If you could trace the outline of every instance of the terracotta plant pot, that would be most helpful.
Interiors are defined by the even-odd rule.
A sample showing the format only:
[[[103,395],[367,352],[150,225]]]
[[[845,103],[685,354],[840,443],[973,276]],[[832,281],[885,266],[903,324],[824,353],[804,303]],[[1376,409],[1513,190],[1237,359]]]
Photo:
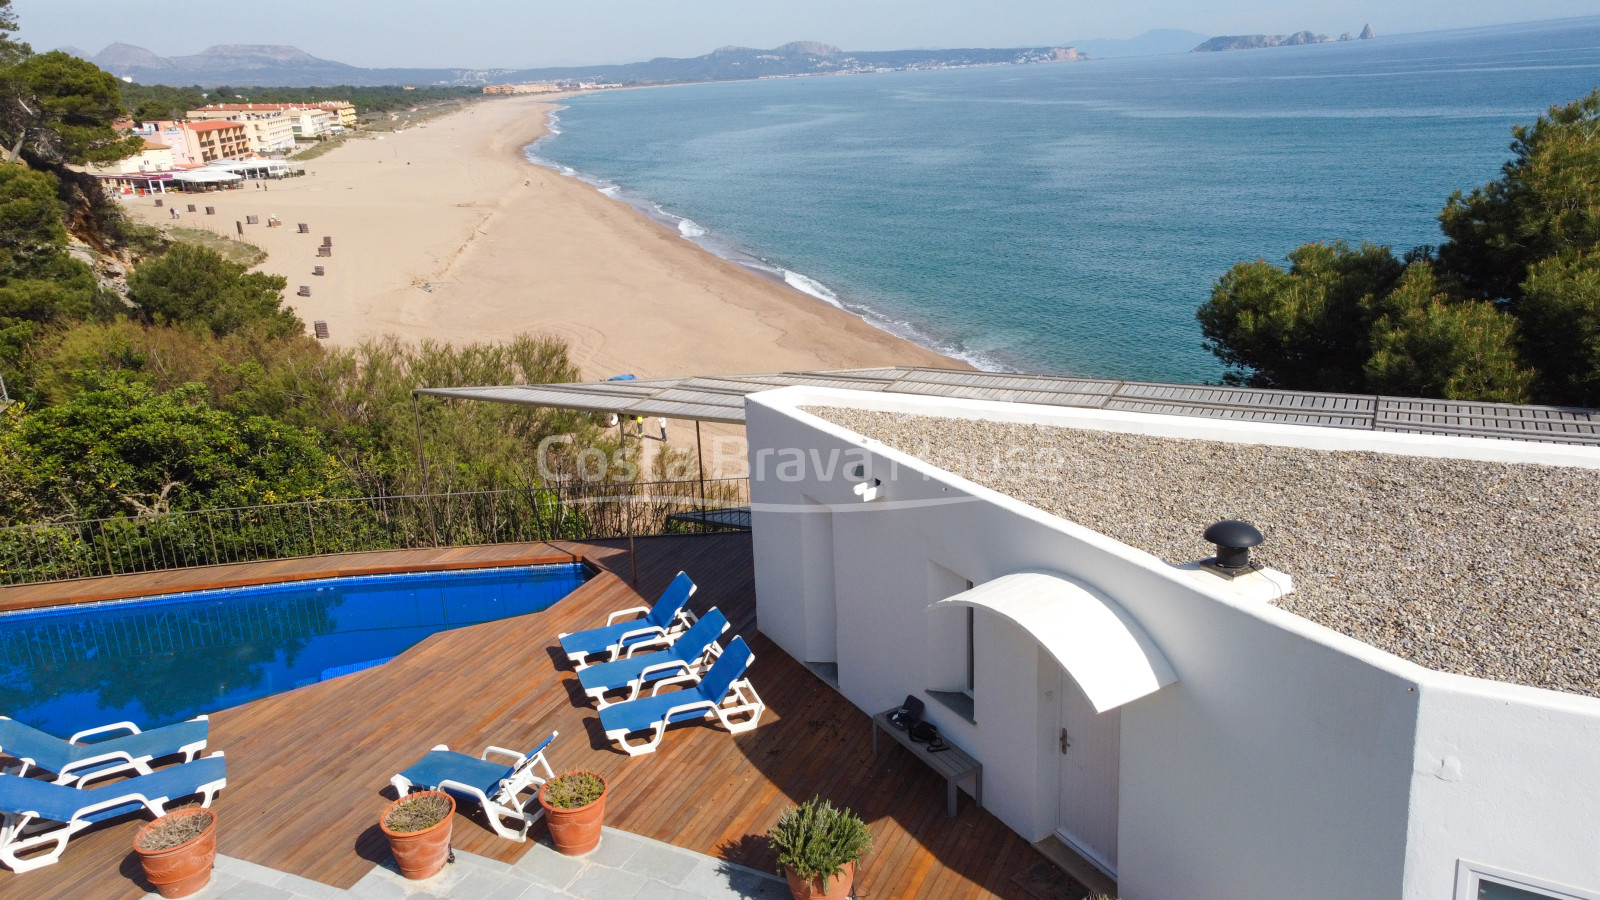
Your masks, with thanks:
[[[542,785],[538,795],[539,801],[544,810],[549,832],[556,849],[562,854],[574,856],[586,854],[597,847],[601,838],[605,801],[610,789],[604,779],[594,773],[589,773],[600,779],[605,788],[597,799],[585,806],[567,809],[553,807],[546,800],[546,785]]]
[[[380,828],[387,838],[401,873],[407,879],[420,880],[432,877],[443,869],[449,859],[455,801],[448,793],[436,791],[410,793],[385,807],[379,821]],[[450,812],[438,823],[421,831],[409,832],[396,832],[389,829],[386,822],[392,809],[407,800],[436,794],[449,802]]]
[[[809,880],[802,878],[789,869],[785,868],[785,875],[792,894],[796,900],[844,900],[849,897],[853,884],[855,862],[846,862],[843,867],[843,872],[828,879],[817,877]]]
[[[134,839],[134,848],[141,860],[146,877],[163,898],[182,898],[198,892],[209,882],[216,855],[216,816],[211,810],[203,808],[177,809],[140,828]],[[141,848],[144,838],[165,823],[191,818],[200,815],[210,817],[210,823],[201,834],[177,846],[162,850],[147,851]]]

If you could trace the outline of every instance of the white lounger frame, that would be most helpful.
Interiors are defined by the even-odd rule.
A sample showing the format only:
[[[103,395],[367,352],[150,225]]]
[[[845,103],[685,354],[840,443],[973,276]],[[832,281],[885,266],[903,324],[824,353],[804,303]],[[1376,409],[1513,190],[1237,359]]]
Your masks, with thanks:
[[[636,678],[625,685],[587,689],[586,694],[596,702],[596,710],[638,698],[646,683],[652,675],[665,671],[682,670],[683,674],[669,679],[663,679],[660,683],[682,683],[697,684],[724,650],[718,641],[714,641],[701,656],[687,665],[679,661],[665,662],[645,667]],[[628,697],[609,701],[604,695],[625,689],[629,690]]]
[[[512,773],[503,780],[493,797],[486,796],[480,788],[450,780],[442,781],[437,787],[441,790],[448,788],[473,797],[480,803],[491,828],[502,837],[519,842],[525,841],[528,830],[543,814],[543,809],[537,802],[538,788],[555,776],[542,750],[536,754],[526,755],[500,747],[488,745],[478,758],[487,760],[491,753],[514,760]],[[400,773],[390,780],[401,798],[405,796],[416,786]],[[517,796],[530,787],[535,793],[524,801]],[[435,745],[431,750],[450,751],[448,744]],[[536,765],[544,770],[542,778],[535,770]],[[526,807],[531,801],[535,808],[529,811]],[[512,826],[505,820],[513,820],[519,824]],[[552,742],[559,732],[552,732]]]
[[[41,818],[32,811],[6,812],[0,822],[0,861],[19,874],[58,862],[72,836],[97,823],[78,818],[85,814],[125,804],[131,800],[138,800],[155,816],[165,815],[165,804],[170,803],[173,797],[148,797],[138,794],[124,794],[78,810],[72,822],[60,823]],[[227,785],[223,778],[200,786],[185,796],[203,794],[202,807],[209,807],[218,791]],[[90,773],[76,786],[81,789],[85,783],[122,770]],[[23,860],[20,855],[54,843],[54,848]],[[209,755],[220,758],[224,752],[218,751]]]
[[[698,620],[696,615],[685,606],[679,610],[666,628],[650,625],[627,631],[618,637],[616,642],[599,651],[580,654],[568,654],[576,672],[591,665],[615,660],[625,656],[630,657],[642,649],[657,650],[671,645],[674,640]],[[651,607],[641,606],[615,612],[608,616],[606,626],[614,624],[621,616],[634,615],[641,619],[649,614]],[[649,635],[647,639],[626,645],[626,653],[623,653],[625,643],[630,639]],[[558,640],[568,637],[569,633],[558,633]],[[604,655],[604,659],[591,658]]]
[[[126,751],[114,751],[87,758],[70,764],[57,773],[54,783],[68,786],[79,779],[78,770],[96,767],[107,762],[121,760],[122,764],[93,773],[89,780],[105,775],[122,773],[151,774],[153,770],[150,764],[154,756],[134,757]],[[126,731],[133,735],[142,733],[140,728],[131,721],[124,721],[78,732],[67,739],[67,743],[78,744],[82,738],[116,731]],[[207,745],[208,738],[203,739],[174,749],[162,757],[182,754],[184,763],[192,762]],[[17,757],[21,765],[14,770],[5,770],[7,774],[26,776],[30,769],[38,767],[37,761],[27,757]],[[208,720],[208,716],[201,715],[190,721]]]
[[[627,735],[637,733],[618,729],[606,732],[606,736],[617,743],[629,756],[639,756],[654,752],[663,738],[670,718],[676,713],[700,709],[704,709],[704,718],[716,718],[731,733],[742,733],[756,728],[765,707],[750,681],[746,678],[734,681],[722,701],[716,704],[699,698],[670,708],[648,729],[652,735],[644,743],[632,744],[627,739]],[[698,683],[699,676],[686,675],[657,682],[652,691],[652,696],[659,694],[662,688],[676,683]],[[684,719],[671,724],[680,724],[694,720]]]

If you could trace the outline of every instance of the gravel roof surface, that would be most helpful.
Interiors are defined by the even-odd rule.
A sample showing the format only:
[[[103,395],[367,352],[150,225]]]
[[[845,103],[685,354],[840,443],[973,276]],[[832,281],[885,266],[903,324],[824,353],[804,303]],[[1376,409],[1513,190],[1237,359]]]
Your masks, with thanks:
[[[1241,444],[836,408],[813,408],[808,412],[1178,565],[1212,555],[1200,533],[1217,520],[1236,518],[1253,522],[1267,537],[1253,558],[1294,578],[1297,591],[1276,604],[1286,610],[1433,669],[1600,697],[1600,470]]]

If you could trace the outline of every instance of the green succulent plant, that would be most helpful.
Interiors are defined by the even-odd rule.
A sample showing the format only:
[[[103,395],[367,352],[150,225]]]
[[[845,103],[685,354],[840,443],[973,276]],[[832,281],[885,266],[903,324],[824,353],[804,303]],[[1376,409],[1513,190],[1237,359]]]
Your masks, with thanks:
[[[803,879],[830,878],[841,873],[845,864],[858,861],[871,850],[872,836],[866,824],[848,809],[837,809],[819,796],[784,811],[767,836],[777,853],[779,868],[787,868]]]

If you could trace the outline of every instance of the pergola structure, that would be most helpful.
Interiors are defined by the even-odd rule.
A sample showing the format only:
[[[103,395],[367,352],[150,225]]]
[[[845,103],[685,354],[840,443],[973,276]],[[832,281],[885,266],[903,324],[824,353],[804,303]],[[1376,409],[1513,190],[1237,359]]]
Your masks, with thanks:
[[[560,384],[421,388],[416,395],[587,411],[626,417],[661,417],[736,424],[744,424],[744,397],[752,393],[794,385],[982,400],[1392,432],[1405,432],[1577,444],[1600,445],[1600,411],[1591,409],[1145,382],[910,367],[647,379]]]

